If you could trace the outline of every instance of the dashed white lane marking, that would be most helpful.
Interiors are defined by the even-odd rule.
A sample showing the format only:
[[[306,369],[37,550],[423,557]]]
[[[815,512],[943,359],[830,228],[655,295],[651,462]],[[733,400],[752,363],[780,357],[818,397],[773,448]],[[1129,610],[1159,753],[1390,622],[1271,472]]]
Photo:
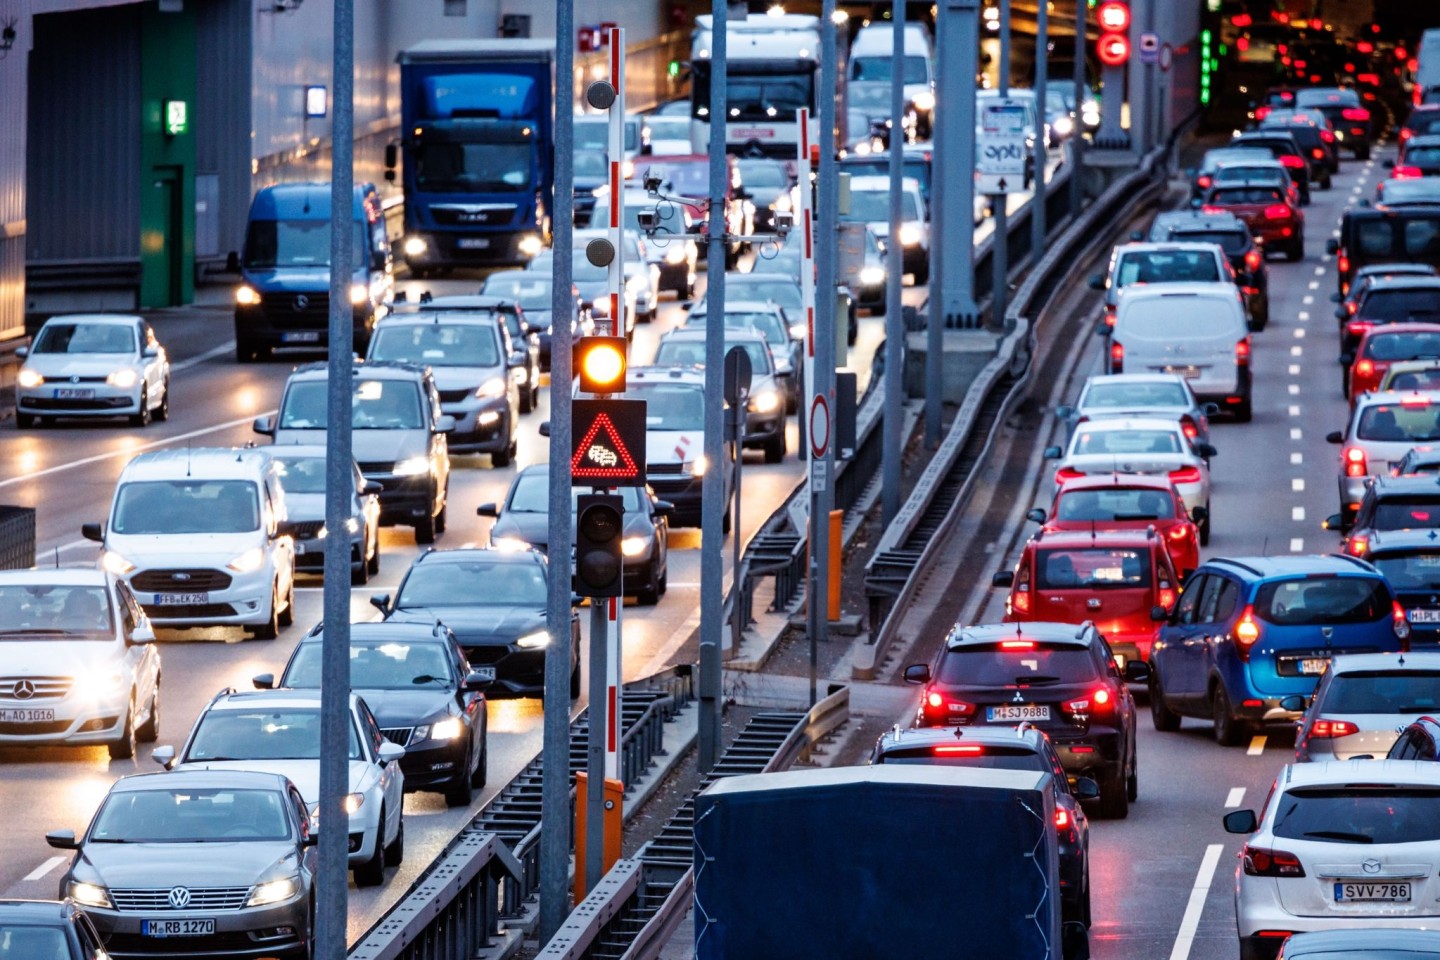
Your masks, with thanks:
[[[1308,306],[1314,303],[1314,295],[1306,295],[1302,300],[1302,304]],[[1297,316],[1301,321],[1310,319],[1308,311],[1300,311]]]
[[[1223,844],[1209,844],[1204,854],[1170,956],[1170,960],[1188,960],[1191,951],[1205,903],[1223,848]]]
[[[1312,290],[1316,290],[1320,287],[1318,281],[1310,281],[1308,285],[1307,284],[1307,289]]]
[[[1303,435],[1302,429],[1297,427],[1298,428],[1291,428],[1290,433],[1290,438],[1297,441],[1302,439]]]
[[[1301,415],[1300,407],[1297,405],[1290,405],[1288,408],[1288,415],[1292,417],[1297,417]]]
[[[1302,506],[1296,506],[1292,508],[1292,521],[1304,521],[1306,517],[1305,508]]]
[[[1303,492],[1305,488],[1305,480],[1302,478],[1292,478],[1291,485],[1292,492]]]
[[[1297,451],[1290,454],[1290,463],[1293,465],[1299,465],[1303,463],[1303,454]]]
[[[216,358],[233,354],[236,346],[235,340],[231,340],[199,355],[171,364],[170,369],[172,373],[184,370]]]
[[[1317,266],[1314,271],[1315,276],[1323,276],[1325,273],[1325,268],[1322,266]]]
[[[1296,357],[1303,356],[1303,348],[1299,345],[1293,345],[1290,350],[1290,355]]]
[[[65,857],[52,857],[42,863],[23,878],[24,881],[36,881],[41,879],[60,865],[65,862]]]
[[[1258,756],[1263,753],[1266,743],[1267,737],[1264,735],[1257,735],[1252,738],[1249,746],[1246,751],[1248,756]]]
[[[1304,550],[1304,542],[1303,538],[1292,538],[1290,541],[1290,551],[1293,553],[1302,553]]]
[[[1288,385],[1288,393],[1293,396],[1300,394],[1300,388],[1298,384],[1292,384],[1294,383]]]
[[[1225,802],[1225,808],[1238,808],[1243,802],[1244,796],[1246,792],[1246,788],[1242,787],[1236,787],[1230,789]]]
[[[1297,376],[1300,374],[1302,369],[1300,364],[1290,364],[1288,367],[1288,373],[1292,376]]]
[[[1298,328],[1293,331],[1294,338],[1299,339],[1303,339],[1305,336],[1305,330],[1302,328]]]

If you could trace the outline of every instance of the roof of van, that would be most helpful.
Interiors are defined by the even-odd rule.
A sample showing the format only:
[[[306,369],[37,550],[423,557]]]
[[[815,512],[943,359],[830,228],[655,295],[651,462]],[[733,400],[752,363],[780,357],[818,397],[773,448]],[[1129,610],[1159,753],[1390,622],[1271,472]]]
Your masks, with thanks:
[[[893,50],[893,26],[888,22],[875,22],[862,27],[855,36],[850,46],[850,59],[857,56],[876,55],[889,56]],[[928,56],[933,55],[930,37],[923,24],[915,22],[905,22],[903,34],[904,52],[908,54],[923,53]]]
[[[331,207],[331,183],[311,181],[275,184],[263,187],[257,192],[252,203],[249,220],[302,219],[329,219]],[[363,215],[366,197],[373,195],[376,213],[379,209],[378,194],[372,184],[355,184],[354,190],[353,213],[357,218]]]
[[[123,474],[124,480],[151,479],[187,479],[231,478],[239,474],[258,478],[273,462],[268,451],[257,448],[198,448],[190,449],[174,448],[143,453],[133,458],[125,468]]]
[[[1130,303],[1162,299],[1182,300],[1203,298],[1210,299],[1221,299],[1238,303],[1237,289],[1234,284],[1227,282],[1184,282],[1159,285],[1130,285],[1122,288],[1121,303]]]

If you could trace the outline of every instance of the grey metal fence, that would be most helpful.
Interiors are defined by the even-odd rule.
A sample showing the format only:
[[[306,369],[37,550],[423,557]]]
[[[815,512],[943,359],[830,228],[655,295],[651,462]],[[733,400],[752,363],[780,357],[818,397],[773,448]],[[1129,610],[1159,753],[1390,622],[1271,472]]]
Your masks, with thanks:
[[[0,504],[0,569],[12,570],[29,568],[36,565],[36,512],[33,508]]]

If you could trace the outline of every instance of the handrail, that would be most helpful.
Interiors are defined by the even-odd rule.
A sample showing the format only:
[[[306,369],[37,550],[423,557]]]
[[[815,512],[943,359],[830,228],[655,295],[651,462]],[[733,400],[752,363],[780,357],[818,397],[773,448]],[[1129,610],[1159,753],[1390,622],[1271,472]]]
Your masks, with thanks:
[[[781,746],[771,758],[762,772],[767,773],[785,770],[848,719],[849,713],[850,689],[848,685],[832,686],[829,694],[814,705],[794,728]]]
[[[536,956],[535,960],[577,960],[582,957],[599,933],[626,909],[641,886],[642,862],[637,859],[621,859],[603,876],[581,903],[576,906],[550,940]]]

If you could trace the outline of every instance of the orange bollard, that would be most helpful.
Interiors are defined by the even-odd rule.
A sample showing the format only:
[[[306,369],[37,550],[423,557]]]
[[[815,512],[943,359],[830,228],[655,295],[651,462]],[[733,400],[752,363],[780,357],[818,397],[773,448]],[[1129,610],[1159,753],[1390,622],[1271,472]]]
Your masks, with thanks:
[[[605,812],[602,824],[603,837],[602,874],[612,868],[621,856],[623,828],[623,783],[619,780],[607,778],[605,782]],[[587,833],[587,789],[588,775],[584,772],[576,772],[575,841],[574,901],[577,905],[586,897],[585,868]]]
[[[828,618],[830,622],[837,622],[841,615],[842,569],[843,510],[832,510],[829,516],[830,522],[828,571],[830,587],[828,594]]]

